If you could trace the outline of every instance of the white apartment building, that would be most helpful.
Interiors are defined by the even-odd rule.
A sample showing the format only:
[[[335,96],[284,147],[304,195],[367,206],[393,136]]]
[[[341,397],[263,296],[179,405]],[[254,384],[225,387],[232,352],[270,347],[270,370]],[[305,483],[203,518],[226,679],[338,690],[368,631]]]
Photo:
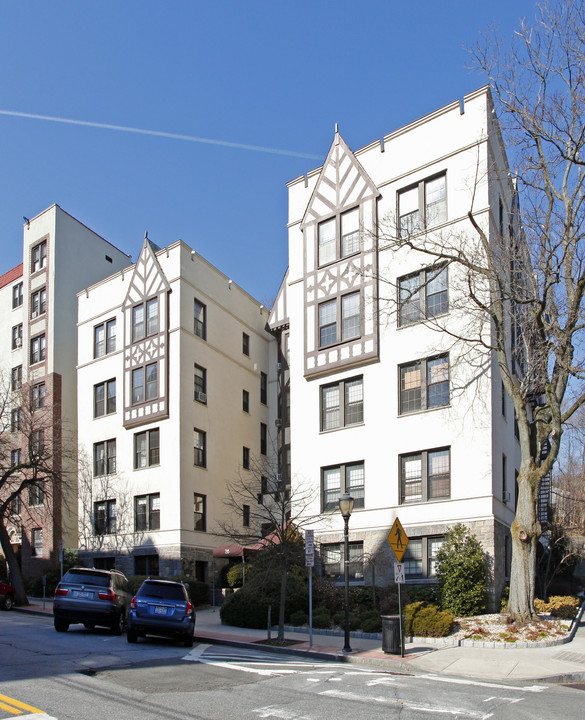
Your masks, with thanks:
[[[79,546],[81,559],[97,567],[116,567],[130,574],[188,574],[202,580],[209,580],[213,549],[229,540],[216,533],[230,511],[226,504],[226,484],[237,479],[261,485],[254,472],[255,460],[270,456],[275,440],[275,394],[276,342],[266,327],[270,312],[180,240],[161,250],[146,237],[137,263],[86,289],[78,294],[79,353],[78,358],[79,435],[82,457],[79,475]],[[250,524],[250,508],[242,507],[240,521],[243,530]]]
[[[423,250],[392,249],[379,228],[390,225],[419,236],[421,249],[430,232],[450,237],[473,238],[467,213],[471,210],[488,233],[508,232],[514,193],[488,88],[483,88],[352,153],[337,129],[324,165],[289,183],[289,268],[270,317],[270,327],[278,336],[290,383],[290,477],[293,488],[310,484],[318,491],[308,514],[322,515],[315,532],[323,572],[332,577],[342,576],[343,525],[337,498],[347,490],[356,500],[349,524],[351,582],[369,582],[375,567],[376,581],[392,582],[394,557],[386,538],[397,516],[410,539],[405,560],[407,583],[432,583],[435,557],[446,531],[459,521],[470,527],[494,561],[490,601],[495,605],[509,571],[509,530],[515,510],[515,474],[520,460],[511,402],[504,394],[495,360],[486,352],[469,361],[469,347],[428,326],[433,318],[456,334],[466,320],[461,308],[455,267],[434,263]]]
[[[32,406],[42,419],[36,432],[43,435],[36,440],[51,447],[55,467],[62,470],[66,479],[62,488],[46,488],[46,493],[32,492],[23,497],[8,527],[15,549],[19,550],[24,576],[38,576],[56,563],[59,540],[67,548],[77,548],[77,504],[75,495],[77,404],[76,378],[77,342],[77,312],[76,293],[82,288],[130,263],[130,258],[57,206],[53,206],[23,224],[23,263],[0,276],[0,367],[4,380],[10,385],[9,421],[4,418],[3,440],[9,439],[11,463],[18,464],[27,451],[27,440],[20,426],[20,407],[24,393],[30,393]]]

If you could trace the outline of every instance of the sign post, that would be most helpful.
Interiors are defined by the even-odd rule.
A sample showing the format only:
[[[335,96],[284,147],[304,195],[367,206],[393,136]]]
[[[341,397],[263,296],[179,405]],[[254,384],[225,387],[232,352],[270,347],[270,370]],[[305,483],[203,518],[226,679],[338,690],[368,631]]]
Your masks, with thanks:
[[[310,529],[305,531],[305,564],[309,571],[309,648],[312,649],[312,569],[314,566],[314,530]]]
[[[402,560],[409,542],[409,539],[398,518],[396,518],[390,531],[387,538],[398,562],[394,563],[395,578],[395,582],[398,586],[399,621],[400,631],[400,635],[401,657],[404,657],[404,641],[402,617],[401,596],[401,585],[405,583],[405,569]]]

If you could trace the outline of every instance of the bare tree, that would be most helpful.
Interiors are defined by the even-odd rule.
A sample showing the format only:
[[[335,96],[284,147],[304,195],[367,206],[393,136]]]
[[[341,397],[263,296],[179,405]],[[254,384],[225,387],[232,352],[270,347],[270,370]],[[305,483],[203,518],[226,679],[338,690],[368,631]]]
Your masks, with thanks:
[[[585,168],[585,12],[582,0],[569,0],[541,6],[534,28],[522,23],[507,51],[492,34],[473,54],[478,67],[487,74],[498,106],[501,128],[517,178],[509,223],[498,222],[497,209],[489,222],[473,205],[473,189],[466,233],[427,233],[424,244],[407,227],[382,229],[381,238],[393,249],[405,248],[427,254],[437,269],[449,268],[449,285],[459,285],[449,298],[451,315],[459,313],[459,325],[429,319],[428,325],[451,337],[469,366],[476,362],[476,377],[495,356],[505,390],[514,405],[521,450],[516,517],[512,526],[512,564],[508,612],[517,620],[526,621],[534,616],[535,575],[537,547],[542,530],[537,514],[542,479],[549,475],[558,456],[564,426],[585,401],[585,360],[583,298],[585,290],[584,200],[583,183]],[[475,188],[486,181],[479,162]],[[511,184],[505,167],[501,183]],[[498,129],[494,122],[493,135],[498,144]]]
[[[219,523],[218,533],[241,545],[255,546],[258,551],[265,550],[272,553],[280,570],[280,593],[278,631],[278,642],[284,642],[284,628],[287,569],[290,563],[303,561],[299,554],[299,548],[302,538],[300,531],[316,522],[319,518],[310,514],[309,510],[315,499],[316,489],[297,485],[293,488],[282,477],[276,460],[272,461],[267,457],[251,457],[249,471],[242,470],[235,479],[227,483],[224,505],[228,512],[225,520]]]
[[[0,378],[0,543],[9,568],[12,583],[16,591],[16,603],[24,605],[28,604],[21,569],[11,543],[11,535],[19,534],[24,526],[43,526],[59,506],[66,502],[71,483],[67,483],[65,469],[71,460],[68,450],[71,446],[63,437],[62,427],[55,428],[52,408],[44,406],[44,396],[39,396],[34,385],[16,383],[4,373]]]

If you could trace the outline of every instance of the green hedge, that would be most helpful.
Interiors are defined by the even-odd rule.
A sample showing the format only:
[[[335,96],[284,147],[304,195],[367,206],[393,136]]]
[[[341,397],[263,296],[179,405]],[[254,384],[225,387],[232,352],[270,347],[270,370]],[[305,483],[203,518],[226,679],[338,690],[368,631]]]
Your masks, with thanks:
[[[454,617],[452,613],[446,610],[442,610],[436,606],[422,601],[406,605],[404,610],[405,624],[405,632],[407,636],[432,637],[443,637],[449,634],[453,625]]]

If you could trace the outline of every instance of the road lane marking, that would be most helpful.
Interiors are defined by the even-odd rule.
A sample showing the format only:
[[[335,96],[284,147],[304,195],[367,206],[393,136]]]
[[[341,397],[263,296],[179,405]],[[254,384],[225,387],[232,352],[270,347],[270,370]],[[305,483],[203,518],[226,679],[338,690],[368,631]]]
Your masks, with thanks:
[[[396,705],[402,708],[420,712],[451,715],[459,717],[466,717],[475,720],[486,720],[493,715],[491,713],[487,714],[461,708],[449,708],[418,703],[411,703],[401,700],[396,700],[385,697],[373,697],[360,695],[356,693],[331,690],[320,692],[319,694],[362,703],[367,702],[374,702],[387,705]]]
[[[477,680],[449,677],[444,677],[436,675],[413,675],[412,677],[417,679],[430,680],[438,682],[466,685],[508,690],[515,690],[523,692],[533,692],[538,693],[549,689],[548,686],[527,686],[507,685],[495,683],[491,683]],[[519,683],[519,680],[514,681]]]
[[[9,697],[2,694],[0,694],[0,708],[12,713],[22,715],[22,710],[27,710],[31,713],[36,714],[42,714],[43,711],[32,706]]]

